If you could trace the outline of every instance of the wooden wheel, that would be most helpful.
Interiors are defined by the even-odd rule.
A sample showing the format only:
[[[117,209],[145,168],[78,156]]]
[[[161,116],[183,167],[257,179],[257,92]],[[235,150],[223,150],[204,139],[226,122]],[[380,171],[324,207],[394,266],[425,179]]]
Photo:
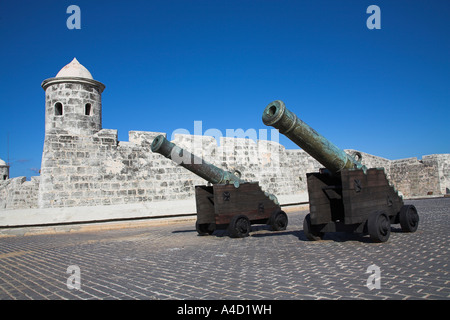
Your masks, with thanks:
[[[389,217],[385,213],[381,211],[377,211],[369,215],[367,223],[368,232],[373,242],[385,242],[389,239],[391,229]]]
[[[419,221],[419,216],[416,209],[414,205],[405,205],[401,207],[399,214],[399,220],[402,231],[407,232],[414,232],[417,230]]]
[[[243,215],[237,215],[232,218],[228,227],[228,231],[230,235],[230,237],[235,238],[241,238],[246,237],[248,236],[251,229],[251,225],[249,220],[247,216]]]
[[[284,211],[278,210],[280,211],[275,211],[272,215],[269,221],[270,226],[271,226],[273,231],[279,231],[286,230],[288,223],[288,219],[287,215]]]

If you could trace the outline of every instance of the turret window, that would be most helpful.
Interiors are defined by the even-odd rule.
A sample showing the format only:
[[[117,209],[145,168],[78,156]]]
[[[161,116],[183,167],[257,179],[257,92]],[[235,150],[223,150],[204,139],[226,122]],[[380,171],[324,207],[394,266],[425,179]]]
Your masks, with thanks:
[[[56,116],[62,116],[63,114],[63,107],[62,103],[58,102],[56,103],[55,103],[54,107],[54,111]]]
[[[91,104],[89,103],[88,102],[85,106],[85,115],[90,116],[92,111]]]

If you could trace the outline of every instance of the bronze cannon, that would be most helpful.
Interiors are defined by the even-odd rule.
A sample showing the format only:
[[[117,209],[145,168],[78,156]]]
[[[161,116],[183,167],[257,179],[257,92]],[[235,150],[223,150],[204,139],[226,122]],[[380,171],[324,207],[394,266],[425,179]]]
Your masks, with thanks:
[[[357,158],[349,155],[325,138],[300,119],[292,112],[288,110],[282,101],[276,100],[267,105],[263,113],[262,119],[264,123],[277,129],[309,154],[325,167],[317,172],[307,173],[307,178],[310,212],[305,218],[303,224],[303,230],[307,238],[311,240],[318,240],[323,238],[325,232],[352,232],[368,234],[373,242],[385,242],[389,238],[392,224],[399,223],[403,232],[416,232],[420,218],[414,205],[405,205],[402,198],[394,186],[390,185],[383,168],[368,168],[361,163],[361,154]]]
[[[159,135],[153,141],[151,147],[152,151],[160,154],[171,160],[209,182],[212,185],[201,185],[195,186],[195,193],[197,214],[196,229],[199,235],[211,235],[215,230],[226,229],[231,237],[247,237],[251,229],[251,224],[269,224],[274,231],[286,230],[288,222],[287,214],[281,208],[276,197],[262,190],[258,182],[248,182],[240,178],[240,172],[233,173],[221,169],[167,140],[163,135]]]

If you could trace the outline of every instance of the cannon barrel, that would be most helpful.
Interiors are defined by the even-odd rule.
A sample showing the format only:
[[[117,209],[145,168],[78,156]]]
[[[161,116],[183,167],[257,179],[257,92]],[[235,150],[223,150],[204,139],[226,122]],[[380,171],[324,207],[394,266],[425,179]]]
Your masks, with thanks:
[[[288,110],[282,101],[276,100],[267,105],[263,113],[262,119],[264,123],[277,129],[304,150],[332,173],[337,173],[344,169],[353,169],[353,168],[366,170],[365,166],[336,146],[301,120],[292,112]]]
[[[221,169],[211,164],[183,149],[168,140],[162,135],[158,135],[153,141],[151,146],[151,150],[164,156],[204,179],[213,184],[233,184],[237,187],[244,181],[232,173]]]

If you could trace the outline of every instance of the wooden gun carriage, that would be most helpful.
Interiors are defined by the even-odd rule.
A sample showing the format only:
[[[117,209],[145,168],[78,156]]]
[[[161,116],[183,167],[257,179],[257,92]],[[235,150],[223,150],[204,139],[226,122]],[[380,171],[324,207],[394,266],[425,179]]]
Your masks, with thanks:
[[[318,172],[307,173],[307,181],[310,209],[303,222],[303,230],[307,238],[311,240],[318,240],[323,238],[325,232],[355,232],[369,235],[373,242],[385,242],[389,238],[392,224],[399,223],[403,232],[416,232],[420,218],[414,205],[405,205],[402,198],[398,193],[394,186],[390,185],[383,168],[377,168],[367,169],[361,162],[361,155],[359,154],[357,159],[337,147],[301,120],[293,113],[287,109],[282,101],[276,100],[269,104],[264,111],[262,120],[265,124],[276,128],[309,154],[325,167]]]
[[[199,235],[211,235],[215,230],[226,229],[231,237],[240,238],[248,236],[251,229],[251,224],[269,224],[274,231],[286,230],[288,222],[287,214],[281,208],[276,197],[262,190],[258,182],[246,182],[240,178],[240,173],[236,171],[236,174],[223,170],[211,164],[168,141],[163,135],[159,135],[153,141],[151,147],[152,151],[159,153],[208,181],[212,185],[203,185],[195,186],[195,193],[197,213],[196,229]]]

